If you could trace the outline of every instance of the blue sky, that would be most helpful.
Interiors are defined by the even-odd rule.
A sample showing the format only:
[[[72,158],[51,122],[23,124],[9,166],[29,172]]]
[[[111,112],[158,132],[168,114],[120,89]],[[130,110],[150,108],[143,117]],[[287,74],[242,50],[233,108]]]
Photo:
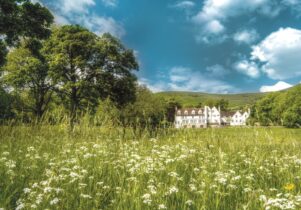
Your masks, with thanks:
[[[140,65],[140,70],[137,74],[140,83],[146,85],[155,92],[171,90],[176,91],[195,91],[215,93],[264,92],[279,90],[300,83],[301,75],[301,0],[186,0],[182,1],[172,0],[39,0],[53,11],[57,24],[80,24],[98,34],[109,32],[120,38],[127,47],[134,49]]]

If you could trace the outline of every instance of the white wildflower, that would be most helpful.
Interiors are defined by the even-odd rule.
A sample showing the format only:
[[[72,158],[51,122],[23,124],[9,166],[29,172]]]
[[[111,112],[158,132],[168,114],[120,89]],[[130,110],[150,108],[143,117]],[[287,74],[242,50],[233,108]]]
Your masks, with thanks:
[[[158,208],[159,210],[163,209],[167,209],[167,207],[163,204],[159,204]]]
[[[80,197],[87,199],[92,199],[92,196],[85,194],[80,194]]]
[[[54,199],[50,201],[50,205],[56,205],[59,201],[59,199],[58,198],[54,198]]]
[[[24,188],[23,191],[26,195],[27,194],[31,192],[31,189],[29,188]]]
[[[192,200],[188,200],[184,203],[189,206],[193,205],[193,201]]]
[[[169,188],[169,194],[177,193],[179,191],[177,187],[173,186]]]
[[[152,201],[151,199],[151,195],[147,193],[148,194],[145,194],[142,196],[143,202],[144,203],[148,205],[150,205]]]

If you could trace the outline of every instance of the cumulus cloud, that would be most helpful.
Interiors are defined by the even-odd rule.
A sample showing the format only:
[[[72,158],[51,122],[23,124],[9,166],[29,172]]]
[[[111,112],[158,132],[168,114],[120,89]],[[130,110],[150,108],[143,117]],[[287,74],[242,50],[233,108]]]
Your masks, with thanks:
[[[258,67],[256,63],[251,61],[250,63],[248,60],[243,60],[238,62],[237,62],[234,66],[237,71],[246,75],[252,78],[258,78],[260,76],[260,72]]]
[[[255,42],[259,37],[259,35],[255,29],[249,29],[251,30],[244,29],[246,30],[237,31],[239,32],[235,33],[233,37],[234,41],[235,41],[240,44],[244,43],[245,44],[251,44]]]
[[[195,3],[192,1],[183,1],[179,2],[173,5],[173,7],[183,9],[187,9],[191,8],[195,6]]]
[[[216,77],[223,77],[228,74],[230,73],[228,69],[227,70],[224,66],[217,64],[216,65],[210,66],[206,68],[207,73],[209,76]]]
[[[212,20],[208,22],[207,21],[205,28],[206,31],[214,34],[218,34],[224,31],[225,29],[225,27],[217,20]]]
[[[117,0],[102,0],[102,2],[105,6],[110,7],[116,7],[117,5]]]
[[[65,25],[70,24],[70,21],[65,17],[57,13],[53,13],[54,17],[54,20],[56,24],[61,25]]]
[[[225,22],[229,17],[240,16],[238,15],[244,14],[248,12],[254,12],[254,11],[259,9],[260,8],[266,8],[271,7],[270,2],[272,1],[268,0],[215,0],[205,0],[204,5],[201,11],[195,16],[193,18],[194,21],[201,24],[204,24],[204,22],[217,21],[221,21]]]
[[[91,16],[87,16],[79,17],[78,20],[80,23],[92,31],[99,35],[108,32],[117,37],[122,37],[124,34],[125,36],[125,31],[121,24],[115,21],[113,18],[109,17],[103,17],[95,15],[89,15]]]
[[[269,86],[263,86],[260,88],[260,92],[273,92],[282,90],[287,89],[293,86],[293,85],[290,84],[283,81],[281,81],[277,82],[275,85]]]
[[[154,83],[153,83],[149,80],[145,78],[139,78],[138,80],[138,84],[141,85],[145,86],[153,92],[159,92],[166,91],[169,89],[166,89],[167,87],[165,83],[161,81]]]
[[[267,74],[267,76],[273,79],[279,79],[281,80],[295,77],[301,75],[301,61],[300,57],[301,53],[301,30],[296,29],[292,28],[281,28],[277,31],[272,33],[263,40],[259,44],[252,47],[251,60],[258,61],[263,63],[261,70]]]
[[[227,31],[227,25],[230,18],[236,18],[243,15],[250,14],[259,14],[268,17],[272,18],[276,16],[283,10],[287,9],[301,11],[301,9],[296,9],[301,7],[301,1],[297,0],[205,0],[202,8],[197,14],[192,17],[192,21],[199,26],[203,37],[213,35],[218,39],[221,33]],[[256,31],[242,31],[234,34],[234,39],[240,43],[245,43],[249,44],[255,41],[257,37]]]
[[[198,92],[219,93],[223,93],[236,92],[237,90],[236,88],[220,80],[215,79],[211,78],[200,72],[194,71],[188,67],[177,66],[170,69],[166,76],[164,81],[160,81],[152,82],[146,80],[140,81],[140,84],[144,84],[148,86],[151,90],[155,92],[167,90],[178,91],[191,91]]]
[[[121,38],[126,32],[122,24],[111,17],[100,16],[90,12],[91,7],[96,5],[95,0],[55,0],[53,4],[50,5],[50,9],[53,11],[56,23],[61,24],[68,24],[72,23],[79,24],[87,28],[95,33],[99,35],[105,33],[110,33],[115,36]],[[106,6],[112,6],[110,7],[116,6],[118,0],[102,0],[101,2]]]
[[[96,5],[95,4],[94,0],[60,0],[58,1],[60,10],[61,10],[65,13],[73,12],[86,13],[87,13],[87,7],[92,6]]]

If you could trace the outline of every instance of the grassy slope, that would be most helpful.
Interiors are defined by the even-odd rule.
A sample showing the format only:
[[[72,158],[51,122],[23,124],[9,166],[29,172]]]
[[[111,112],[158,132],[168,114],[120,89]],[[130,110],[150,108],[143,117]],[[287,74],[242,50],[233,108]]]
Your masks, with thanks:
[[[162,92],[158,94],[168,99],[170,98],[174,98],[178,101],[184,106],[187,107],[191,106],[195,106],[201,102],[203,103],[207,100],[214,99],[214,100],[221,99],[225,99],[229,101],[231,107],[245,106],[246,105],[253,104],[259,99],[266,95],[262,93],[253,93],[231,94],[210,94],[206,93],[186,92]]]

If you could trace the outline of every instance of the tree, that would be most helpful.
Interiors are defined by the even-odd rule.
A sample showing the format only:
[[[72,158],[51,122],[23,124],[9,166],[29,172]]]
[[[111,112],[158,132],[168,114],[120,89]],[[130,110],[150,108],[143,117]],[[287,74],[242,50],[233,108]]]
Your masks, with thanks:
[[[271,93],[266,96],[257,102],[254,108],[255,112],[254,116],[251,117],[256,119],[262,125],[271,125],[269,124],[278,125],[283,125],[287,127],[300,127],[301,125],[301,85],[297,85],[297,86],[282,92]]]
[[[17,93],[21,91],[22,96],[27,94],[29,98],[26,103],[27,105],[26,109],[32,112],[39,118],[43,115],[51,99],[53,85],[51,80],[49,76],[49,68],[44,56],[41,52],[42,44],[37,40],[27,40],[22,43],[20,47],[12,50],[8,56],[7,63],[3,68],[5,72],[4,81],[8,86],[13,88],[14,92]]]
[[[136,97],[136,76],[131,72],[134,70],[138,70],[139,66],[135,58],[133,51],[125,48],[119,40],[111,35],[107,33],[98,38],[96,49],[99,53],[99,63],[97,63],[101,70],[98,75],[96,75],[98,87],[99,92],[102,99],[109,98],[119,108],[123,108],[129,103],[134,102]]]
[[[0,88],[0,120],[3,119],[8,119],[13,117],[14,115],[13,110],[12,112],[12,107],[13,99],[11,95],[7,93],[4,89]]]
[[[134,100],[135,84],[136,78],[131,71],[139,68],[132,51],[127,49],[115,38],[110,35],[105,34],[100,37],[84,28],[77,25],[69,25],[54,29],[54,30],[49,40],[47,40],[45,50],[51,69],[53,79],[58,85],[56,89],[59,95],[68,109],[70,114],[70,122],[72,127],[79,110],[83,110],[87,107],[92,108],[96,107],[99,98],[109,98],[118,105],[123,106],[129,101]]]
[[[173,98],[169,99],[166,103],[166,118],[168,122],[173,123],[175,119],[176,109],[180,109],[182,107],[180,103]]]
[[[200,102],[196,105],[196,108],[203,108],[203,104],[204,103]]]
[[[220,108],[221,111],[227,111],[229,106],[229,101],[224,99],[222,99],[218,100],[215,104],[215,106]]]
[[[215,106],[216,104],[216,100],[212,99],[207,99],[204,104],[205,105],[211,107]]]
[[[275,107],[275,100],[277,95],[276,94],[278,93],[272,93],[268,95],[261,100],[257,102],[256,106],[256,110],[258,118],[259,121],[261,125],[266,126],[267,126],[274,122],[273,120],[273,116],[272,112]]]
[[[166,109],[166,105],[163,99],[159,96],[154,94],[144,86],[138,86],[136,94],[136,101],[128,105],[123,111],[123,125],[131,126],[133,128],[136,135],[141,135],[142,131],[146,129],[151,134],[156,130],[165,119]]]
[[[299,106],[294,105],[284,112],[283,117],[284,125],[287,127],[292,128],[301,127],[301,107]]]
[[[49,10],[38,3],[33,3],[28,0],[0,0],[0,65],[4,64],[5,56],[7,51],[5,46],[17,46],[20,37],[26,37],[42,39],[47,38],[51,32],[49,28],[53,21],[53,17]]]

